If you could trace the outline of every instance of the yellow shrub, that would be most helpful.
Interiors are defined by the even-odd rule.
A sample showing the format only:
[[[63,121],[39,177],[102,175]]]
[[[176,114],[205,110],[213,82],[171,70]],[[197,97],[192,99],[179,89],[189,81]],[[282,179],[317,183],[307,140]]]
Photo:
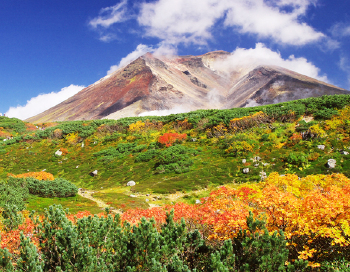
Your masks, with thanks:
[[[72,144],[70,145],[74,145],[78,143],[79,139],[78,133],[76,131],[75,133],[71,133],[66,136],[65,138],[67,143]]]
[[[129,125],[129,131],[134,132],[138,132],[143,131],[145,127],[145,123],[141,121],[137,121],[136,123],[133,123]]]

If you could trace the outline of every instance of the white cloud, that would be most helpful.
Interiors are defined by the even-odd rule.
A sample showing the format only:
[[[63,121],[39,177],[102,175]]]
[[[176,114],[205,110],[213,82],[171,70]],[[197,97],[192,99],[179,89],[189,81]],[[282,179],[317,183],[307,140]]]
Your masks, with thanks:
[[[85,86],[78,86],[73,84],[63,88],[58,92],[53,92],[46,94],[41,94],[28,100],[26,106],[9,107],[11,108],[6,112],[6,116],[11,117],[15,117],[24,120],[28,118],[36,115],[62,102],[82,90]]]
[[[339,64],[339,66],[347,75],[348,85],[349,90],[350,88],[350,68],[349,59],[347,57],[343,56],[341,56]]]
[[[127,18],[126,13],[127,15],[127,10],[126,6],[127,4],[127,0],[123,0],[123,1],[113,6],[101,9],[100,14],[101,15],[97,17],[91,20],[90,19],[89,26],[90,24],[93,28],[97,28],[99,26],[106,28],[107,28],[113,24],[125,21]]]
[[[126,57],[122,58],[118,65],[114,65],[110,67],[110,68],[107,72],[107,74],[110,74],[122,67],[123,67],[135,60],[139,57],[143,55],[148,52],[153,52],[154,50],[153,48],[143,44],[139,44],[135,50],[127,55]]]
[[[326,36],[322,33],[318,32],[301,20],[306,13],[308,7],[316,2],[315,0],[272,0],[268,1],[260,0],[201,0],[200,3],[196,0],[157,0],[159,1],[148,3],[143,3],[138,17],[138,21],[140,25],[145,27],[147,36],[157,37],[175,44],[180,43],[190,43],[205,44],[208,39],[212,38],[212,33],[218,20],[224,19],[224,26],[233,28],[241,33],[255,34],[260,37],[267,38],[271,38],[276,42],[284,44],[297,45],[304,45],[309,43],[318,41]]]
[[[260,37],[265,38],[271,38],[278,43],[294,45],[303,45],[320,40],[320,39],[326,35],[316,31],[310,26],[303,22],[300,22],[300,16],[305,14],[308,0],[302,5],[288,5],[293,10],[290,12],[284,12],[279,8],[285,6],[271,6],[266,4],[263,0],[245,1],[235,1],[231,8],[228,10],[226,19],[224,24],[227,26],[238,27],[239,33],[245,33],[256,34]]]
[[[328,82],[327,75],[320,75],[320,69],[306,59],[302,57],[297,58],[293,55],[291,55],[286,59],[283,58],[279,52],[275,52],[268,48],[262,43],[257,43],[255,48],[248,49],[242,48],[238,48],[226,59],[222,61],[218,61],[212,64],[211,67],[219,71],[225,72],[226,71],[243,71],[247,72],[252,69],[260,65],[273,65],[280,66],[307,76],[318,79],[322,81]]]
[[[98,39],[104,42],[109,42],[116,39],[116,35],[115,35],[111,33],[106,33],[108,34],[102,34],[100,38]]]
[[[338,24],[333,25],[329,32],[331,32],[333,36],[338,37],[343,37],[350,36],[350,24],[340,23],[336,23]]]
[[[107,75],[112,73],[118,70],[118,69],[127,65],[141,56],[147,53],[148,52],[152,53],[157,56],[164,56],[175,55],[177,51],[174,47],[165,43],[160,43],[158,48],[154,48],[143,44],[139,44],[135,50],[127,55],[126,57],[122,58],[118,65],[112,65],[108,71],[107,70]]]

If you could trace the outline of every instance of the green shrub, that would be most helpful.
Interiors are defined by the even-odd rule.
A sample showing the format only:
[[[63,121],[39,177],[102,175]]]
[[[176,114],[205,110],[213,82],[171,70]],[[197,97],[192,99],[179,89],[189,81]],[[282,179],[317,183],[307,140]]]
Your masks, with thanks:
[[[147,148],[147,145],[143,144],[144,145],[138,145],[135,143],[121,143],[116,146],[118,147],[109,147],[108,149],[102,150],[93,154],[93,156],[98,157],[100,161],[109,162],[115,159],[115,158],[119,158],[120,159],[132,153],[138,153]]]
[[[328,272],[350,272],[350,264],[349,260],[341,259],[343,260],[336,260],[332,262],[327,262],[321,263],[321,271]]]
[[[313,114],[314,118],[317,119],[324,120],[331,119],[333,115],[337,115],[340,113],[337,110],[333,109],[326,108],[324,109],[320,109]]]
[[[67,180],[61,178],[57,178],[51,181],[49,180],[38,180],[34,178],[26,178],[27,184],[29,191],[30,194],[37,195],[43,197],[68,197],[76,195],[78,191],[78,188],[73,184]]]
[[[302,166],[308,163],[308,156],[306,154],[302,153],[292,152],[293,153],[289,153],[285,158],[285,161],[288,163],[298,167]]]
[[[147,162],[154,158],[158,155],[160,151],[156,149],[150,149],[145,152],[139,153],[135,159],[135,162]]]
[[[190,159],[190,155],[197,155],[198,151],[197,150],[180,145],[175,145],[167,148],[159,153],[158,160],[158,165],[156,169],[157,173],[165,173],[172,172],[179,173],[188,172],[190,167],[194,162]]]
[[[143,150],[147,149],[147,145],[145,144],[141,144],[143,145],[138,145],[132,149],[133,154],[134,153],[138,153],[143,151]]]
[[[18,211],[24,210],[25,208],[25,202],[27,199],[29,195],[29,191],[27,185],[27,183],[25,179],[10,177],[8,177],[6,181],[0,181],[0,207],[5,207],[5,205],[7,205],[16,206]]]
[[[3,210],[1,214],[2,220],[3,226],[4,224],[4,229],[8,231],[8,230],[12,230],[18,228],[18,226],[24,222],[24,219],[17,206],[12,204],[5,204],[3,208]]]

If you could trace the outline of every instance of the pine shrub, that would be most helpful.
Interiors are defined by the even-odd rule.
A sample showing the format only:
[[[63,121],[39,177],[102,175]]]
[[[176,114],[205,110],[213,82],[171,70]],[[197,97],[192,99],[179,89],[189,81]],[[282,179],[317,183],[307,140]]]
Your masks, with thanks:
[[[57,178],[53,180],[40,180],[32,178],[28,178],[26,179],[29,192],[30,194],[37,195],[43,197],[68,197],[76,195],[78,191],[78,188],[73,184],[67,180],[66,180],[62,178]]]

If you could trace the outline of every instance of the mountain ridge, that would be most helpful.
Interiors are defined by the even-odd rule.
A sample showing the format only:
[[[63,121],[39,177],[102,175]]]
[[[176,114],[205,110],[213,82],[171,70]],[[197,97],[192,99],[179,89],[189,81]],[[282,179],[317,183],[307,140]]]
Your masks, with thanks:
[[[65,101],[37,115],[26,120],[33,123],[56,121],[100,119],[104,118],[115,119],[148,114],[148,112],[169,111],[176,109],[183,111],[214,108],[223,109],[253,105],[262,105],[328,94],[344,94],[348,91],[318,80],[300,74],[281,67],[268,65],[261,65],[247,72],[243,69],[232,71],[220,71],[214,67],[231,54],[224,51],[215,51],[197,56],[157,56],[148,52],[127,65],[122,67],[89,86]]]

